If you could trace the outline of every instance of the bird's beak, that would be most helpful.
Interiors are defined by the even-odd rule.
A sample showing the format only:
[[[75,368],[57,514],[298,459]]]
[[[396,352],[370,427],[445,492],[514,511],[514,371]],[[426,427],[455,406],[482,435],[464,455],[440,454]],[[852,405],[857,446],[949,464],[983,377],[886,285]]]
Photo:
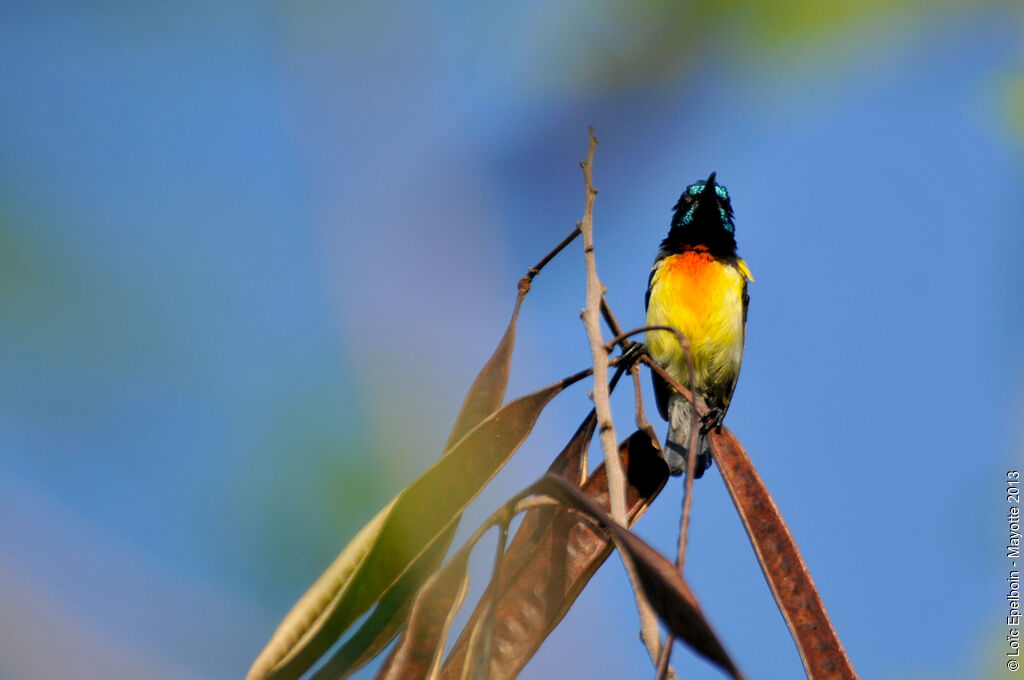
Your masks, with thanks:
[[[716,172],[712,172],[709,176],[706,181],[705,187],[699,196],[697,202],[696,214],[694,216],[695,219],[705,219],[711,221],[720,219],[720,214],[718,206],[718,197],[716,191],[715,176]]]
[[[708,177],[705,184],[705,187],[700,196],[700,202],[703,204],[714,205],[717,201],[716,186],[715,182],[716,172],[712,172]]]

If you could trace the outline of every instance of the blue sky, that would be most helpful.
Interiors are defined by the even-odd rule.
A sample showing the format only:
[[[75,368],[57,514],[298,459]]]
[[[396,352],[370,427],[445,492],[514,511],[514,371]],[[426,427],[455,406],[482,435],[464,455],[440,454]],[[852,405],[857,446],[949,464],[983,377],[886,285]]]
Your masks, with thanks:
[[[640,326],[647,271],[681,189],[714,169],[734,198],[739,248],[754,273],[745,364],[728,423],[743,441],[792,528],[851,658],[863,678],[968,678],[997,670],[1004,580],[1004,469],[1021,464],[1021,369],[1015,271],[1020,251],[1021,145],[1010,133],[1002,85],[1020,69],[1020,13],[996,6],[861,27],[836,39],[751,57],[742,22],[727,23],[684,69],[650,80],[598,84],[580,74],[580,59],[600,63],[604,24],[579,3],[436,11],[422,5],[281,8],[237,3],[160,9],[42,5],[10,9],[0,27],[0,81],[11,94],[0,107],[0,591],[10,604],[1,614],[0,678],[48,678],[71,656],[81,677],[238,677],[280,618],[362,523],[436,457],[467,386],[504,328],[518,277],[580,219],[587,123],[598,128],[596,236],[599,272],[622,324]],[[687,577],[739,665],[758,677],[798,677],[800,663],[716,471],[698,484]],[[599,677],[648,677],[628,586],[613,557],[523,675],[547,678],[566,663],[566,648],[588,650],[572,669]],[[586,365],[590,356],[577,314],[583,303],[582,257],[571,249],[541,273],[523,311],[510,393],[522,393]],[[558,398],[530,440],[475,506],[469,524],[537,476],[588,409],[583,387]],[[636,531],[668,554],[675,544],[680,490],[670,483]],[[688,677],[719,677],[681,649],[674,658]],[[613,401],[622,437],[632,422],[631,397],[624,391]]]

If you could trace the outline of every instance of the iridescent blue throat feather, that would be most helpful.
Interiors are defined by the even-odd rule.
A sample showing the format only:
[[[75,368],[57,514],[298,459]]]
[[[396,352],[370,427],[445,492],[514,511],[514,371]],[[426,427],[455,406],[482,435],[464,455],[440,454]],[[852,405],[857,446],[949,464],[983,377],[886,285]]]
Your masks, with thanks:
[[[687,187],[674,207],[675,212],[671,224],[671,230],[662,245],[663,249],[668,252],[679,252],[689,247],[700,245],[707,246],[715,256],[726,257],[735,254],[735,247],[733,214],[730,198],[726,188],[715,183],[715,173],[711,173],[707,180],[695,182]]]
[[[714,189],[716,195],[721,201],[718,206],[719,214],[723,228],[732,233],[734,232],[731,210],[726,211],[730,201],[727,189],[723,186],[715,184]],[[685,226],[691,224],[696,210],[698,206],[698,202],[693,202],[682,216],[673,222],[673,226]],[[683,196],[696,198],[705,191],[707,184],[702,180],[689,185]]]

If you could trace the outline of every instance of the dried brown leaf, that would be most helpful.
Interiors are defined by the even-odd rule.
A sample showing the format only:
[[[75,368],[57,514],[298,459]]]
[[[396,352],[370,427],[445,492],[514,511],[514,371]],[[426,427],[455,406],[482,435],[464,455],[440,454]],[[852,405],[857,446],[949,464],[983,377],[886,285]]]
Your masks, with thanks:
[[[710,439],[712,453],[745,527],[767,581],[796,644],[808,676],[813,680],[855,680],[857,676],[832,624],[796,544],[776,505],[741,444],[729,430],[724,429],[719,433],[711,432]]]
[[[482,615],[476,619],[475,624],[471,629],[468,657],[463,669],[462,680],[488,680],[488,670],[492,653],[493,633],[495,622],[495,615],[492,598],[483,599],[484,607]],[[499,582],[508,536],[510,516],[501,523],[492,572],[491,582]]]
[[[538,491],[548,493],[595,520],[613,539],[624,559],[630,560],[648,601],[668,628],[695,651],[719,666],[734,678],[741,679],[742,675],[730,658],[702,612],[694,596],[672,563],[627,529],[613,521],[607,512],[580,491],[556,477],[548,476],[538,486]],[[640,433],[646,440],[648,435]]]
[[[556,506],[532,508],[526,512],[504,556],[502,575],[516,574],[526,560],[532,559],[532,547],[542,531],[547,529],[556,513],[560,511]],[[549,466],[548,473],[556,474],[575,484],[582,484],[586,463],[586,453],[596,427],[596,414],[592,409],[590,413],[583,421],[569,442]],[[489,588],[481,601],[490,596]]]
[[[596,427],[596,412],[592,410],[580,425],[569,442],[549,466],[548,472],[560,476],[569,482],[580,486],[586,480],[587,460],[587,452]]]
[[[442,568],[428,578],[414,602],[406,629],[376,676],[377,680],[419,680],[436,677],[448,630],[465,594],[468,584],[467,562],[470,550],[461,550]]]
[[[500,407],[504,399],[510,372],[510,365],[513,352],[517,319],[526,292],[521,288],[512,314],[506,329],[493,354],[477,375],[466,396],[445,447],[446,452],[476,425]]]
[[[591,577],[612,552],[612,540],[591,523],[566,509],[536,508],[527,513],[506,554],[498,581],[491,584],[442,668],[442,678],[454,680],[460,677],[465,660],[469,633],[478,617],[483,615],[488,600],[496,591],[494,636],[489,674],[490,680],[505,680],[515,677],[566,613]],[[637,432],[620,445],[619,452],[627,478],[627,516],[632,524],[663,488],[668,476],[667,467],[646,434]],[[602,463],[582,486],[582,492],[603,509],[610,507],[607,477]],[[560,456],[578,456],[581,445],[585,448],[593,432],[593,422],[589,417]],[[552,468],[563,469],[562,464],[553,464]]]

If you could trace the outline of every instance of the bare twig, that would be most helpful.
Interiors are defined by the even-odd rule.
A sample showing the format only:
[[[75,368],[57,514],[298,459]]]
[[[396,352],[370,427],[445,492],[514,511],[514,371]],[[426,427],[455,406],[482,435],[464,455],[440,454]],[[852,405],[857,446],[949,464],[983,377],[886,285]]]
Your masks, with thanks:
[[[607,358],[612,348],[603,342],[599,317],[602,312],[611,325],[618,326],[604,301],[604,288],[597,275],[594,249],[592,212],[595,190],[592,183],[592,170],[593,154],[597,141],[592,126],[589,130],[589,143],[587,159],[582,165],[586,189],[584,217],[579,225],[583,235],[586,272],[586,306],[582,315],[591,347],[594,364],[594,403],[598,418],[599,434],[604,454],[608,483],[611,514],[612,519],[622,526],[626,526],[625,478],[617,450],[617,440],[612,419],[607,384]],[[641,622],[641,636],[653,660],[658,656],[659,631],[656,616],[640,588],[636,575],[626,559],[623,559],[633,587]]]
[[[636,424],[638,429],[647,433],[656,449],[661,450],[661,445],[653,428],[646,418],[639,378],[640,373],[639,368],[634,362],[630,367],[630,369],[634,384],[636,419]],[[618,344],[624,354],[632,349],[637,343],[625,339],[639,330],[624,333],[609,306],[606,299],[602,298],[601,305],[601,313],[615,338],[606,345],[610,352],[613,345]],[[658,326],[649,328],[663,328]],[[678,331],[664,327],[668,330]]]
[[[622,560],[632,588],[639,615],[641,627],[639,633],[640,639],[645,646],[652,661],[656,665],[660,657],[661,651],[660,629],[657,615],[648,601],[645,593],[633,566],[629,562],[628,557],[623,555]]]
[[[650,657],[655,665],[663,652],[663,646],[661,642],[657,616],[638,583],[632,569],[627,567],[626,571],[629,576],[633,589],[641,623],[640,636],[648,651]],[[646,419],[640,382],[640,374],[639,367],[634,363],[630,368],[631,375],[633,380],[636,412],[635,416],[637,428],[646,434],[656,449],[660,450],[660,445],[653,427]],[[669,680],[674,680],[675,676],[672,672]]]
[[[656,665],[656,673],[655,680],[665,680],[674,674],[669,664],[671,653],[675,640],[674,634],[669,633],[665,642],[661,649]]]
[[[600,310],[602,315],[606,323],[613,334],[618,335],[622,333],[621,327],[617,321],[608,304],[606,299],[602,296]]]
[[[645,325],[625,332],[621,331],[612,339],[606,343],[606,348],[609,353],[615,345],[621,343],[626,339],[634,335],[644,332],[655,330],[665,331],[673,333],[685,352],[689,354],[689,341],[683,333],[674,327],[665,325]]]
[[[594,374],[595,370],[592,366],[564,378],[560,381],[563,390],[579,381]],[[605,375],[607,375],[607,367],[617,367],[622,361],[622,357],[617,356],[610,359],[603,365]]]
[[[584,214],[579,226],[583,236],[586,273],[586,304],[582,317],[590,343],[594,365],[594,379],[593,398],[598,418],[598,427],[608,475],[612,519],[625,527],[626,518],[624,484],[625,478],[617,452],[617,441],[611,413],[607,383],[607,370],[608,352],[602,339],[599,317],[599,311],[604,292],[604,288],[597,275],[594,251],[593,228],[593,204],[596,193],[592,180],[592,162],[597,141],[591,125],[589,132],[588,158],[581,164],[585,183],[585,201]]]
[[[709,410],[701,397],[696,396],[688,389],[681,384],[659,365],[648,356],[644,355],[639,360],[648,365],[651,370],[666,380],[670,386],[678,392],[685,398],[690,399],[692,404],[696,400],[698,417],[703,417]]]
[[[675,680],[676,676],[673,669],[668,666],[667,654],[675,638],[671,636],[662,645],[657,622],[657,616],[637,582],[631,567],[624,561],[624,565],[632,585],[641,623],[640,637],[659,673],[658,677],[662,680]],[[624,354],[637,344],[627,339],[632,335],[647,330],[664,330],[674,333],[684,346],[688,346],[688,341],[678,329],[666,326],[647,326],[627,332],[623,331],[606,300],[602,296],[601,305],[601,313],[607,325],[615,337],[605,345],[610,352],[613,346],[618,344]],[[641,387],[639,366],[635,363],[630,366],[634,385],[637,428],[646,433],[657,450],[661,450],[661,446],[653,427],[646,419]]]
[[[695,372],[689,342],[682,346],[686,358],[689,382],[692,388],[689,399],[691,403],[691,420],[689,450],[689,454],[687,458],[687,470],[684,488],[684,498],[680,529],[680,536],[676,562],[681,576],[683,572],[692,500],[692,488],[695,463],[698,453],[697,449],[699,431],[697,425],[698,420],[697,411],[695,379]]]
[[[523,295],[529,290],[532,281],[544,266],[575,239],[581,232],[578,224],[570,234],[569,234],[544,257],[536,264],[528,270],[527,274],[522,277],[519,283],[519,288]]]
[[[690,391],[688,398],[691,403],[691,420],[689,449],[684,487],[683,506],[681,515],[676,564],[680,574],[684,572],[685,556],[692,501],[692,488],[697,455],[698,433],[697,424],[698,420],[697,399],[695,385],[695,373],[690,345],[688,341],[684,343],[681,339],[680,344],[685,354],[690,385],[695,388]],[[656,680],[664,680],[670,671],[669,663],[676,636],[669,632],[657,663]]]
[[[696,394],[695,390],[688,390],[646,354],[639,358],[664,379],[668,382],[670,386],[691,402],[691,423],[689,449],[691,453],[687,458],[687,469],[677,562],[681,574],[683,568],[692,499],[691,494],[696,455],[695,454],[699,432],[697,425],[699,418],[704,416],[707,412],[706,404]],[[653,330],[660,330],[671,332],[675,335],[683,350],[686,358],[690,384],[695,385],[695,373],[689,341],[679,330],[669,326],[650,325],[623,332],[619,332],[617,336],[607,343],[608,347],[624,342],[629,336],[642,332]],[[610,316],[613,329],[618,330],[614,318]],[[606,321],[610,315],[610,309],[607,310]],[[638,427],[642,427],[638,419]]]
[[[630,369],[633,380],[635,400],[635,421],[638,429],[645,432],[651,438],[653,443],[659,444],[652,425],[648,422],[646,418],[641,386],[639,368],[634,364]]]
[[[679,540],[676,562],[680,575],[683,574],[690,516],[692,501],[692,489],[698,441],[696,390],[692,389],[689,396],[691,404],[691,420],[689,450],[684,488],[683,506],[680,523]],[[667,672],[676,635],[669,633],[662,651],[662,656],[659,660],[656,680],[661,680],[667,677]],[[695,374],[689,342],[681,345],[686,357],[689,381],[690,386],[695,388]]]

